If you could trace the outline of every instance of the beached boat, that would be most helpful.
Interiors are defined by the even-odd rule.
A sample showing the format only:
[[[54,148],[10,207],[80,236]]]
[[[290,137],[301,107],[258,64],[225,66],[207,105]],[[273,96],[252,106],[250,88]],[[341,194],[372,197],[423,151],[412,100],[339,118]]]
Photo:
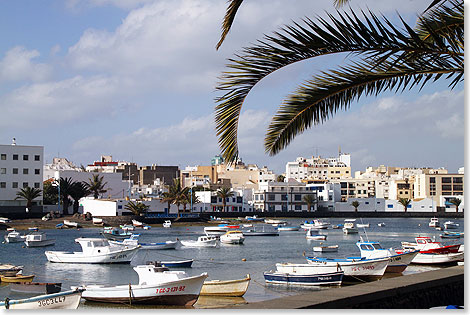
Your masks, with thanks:
[[[75,242],[79,243],[82,248],[82,252],[47,251],[45,253],[48,261],[60,263],[89,263],[93,264],[122,263],[130,263],[132,259],[140,248],[140,246],[128,248],[124,248],[117,246],[111,246],[106,239],[96,238],[76,238]]]
[[[108,242],[113,245],[129,248],[130,247],[134,247],[140,245],[141,249],[150,250],[176,249],[177,245],[178,245],[178,241],[171,241],[159,242],[147,243],[139,242],[138,239],[140,235],[141,234],[132,234],[130,238],[122,240],[123,241],[117,241],[109,240]]]
[[[239,297],[243,296],[246,292],[248,288],[251,278],[248,273],[244,279],[228,280],[205,280],[201,290],[200,295],[209,296],[220,296]]]
[[[356,227],[359,228],[369,228],[370,226],[370,224],[369,223],[363,224],[365,223],[360,223],[356,224]]]
[[[63,222],[66,227],[73,228],[78,228],[81,226],[76,222],[71,221],[67,220],[64,220]]]
[[[462,261],[464,258],[464,252],[448,253],[425,253],[419,252],[412,261],[411,263],[416,264],[429,264],[433,265],[440,264],[455,264],[459,261]],[[401,251],[397,250],[397,254],[402,252],[405,253],[408,251],[406,250]]]
[[[124,232],[133,231],[135,230],[135,227],[134,226],[129,224],[124,224],[126,225],[120,225],[120,227]]]
[[[339,245],[331,245],[329,246],[314,246],[313,249],[314,252],[337,252],[339,247]]]
[[[420,250],[420,253],[431,253],[438,254],[451,253],[455,253],[459,251],[460,244],[444,245],[439,242],[434,241],[429,237],[416,237],[415,239],[416,243],[408,242],[401,242],[403,249]]]
[[[55,228],[56,226],[56,229],[62,229],[66,226],[62,223],[57,223],[59,224],[56,224]]]
[[[139,276],[139,280],[138,284],[126,284],[113,286],[107,285],[86,285],[79,287],[85,290],[82,297],[88,301],[107,302],[105,303],[136,304],[167,305],[191,306],[196,302],[201,290],[204,281],[207,277],[207,272],[196,276],[189,276],[183,271],[171,271],[166,267],[150,265],[139,265],[133,268]]]
[[[46,215],[42,217],[41,220],[43,221],[47,221],[51,220],[51,217],[48,215]]]
[[[243,244],[245,238],[242,232],[238,230],[233,230],[235,231],[227,231],[224,235],[220,236],[220,242],[221,242],[225,244]]]
[[[14,276],[10,276],[0,275],[1,282],[4,283],[11,283],[28,282],[32,282],[32,281],[35,276],[33,275],[24,275],[18,274]]]
[[[345,273],[345,277],[344,281],[353,281],[353,282],[362,280],[366,281],[382,279],[389,262],[389,258],[365,259],[360,259],[348,258],[338,259],[315,257],[306,257],[308,263],[314,267],[321,267],[340,268],[337,270],[343,270]],[[310,269],[307,267],[303,267],[299,269],[305,274],[305,272],[312,272],[316,269]]]
[[[163,261],[159,262],[163,267],[172,268],[191,268],[192,264],[195,261],[192,259],[188,260],[174,261]]]
[[[371,259],[378,258],[389,258],[389,262],[385,273],[399,273],[403,272],[416,256],[420,252],[417,250],[411,251],[398,254],[395,250],[391,248],[387,249],[382,248],[379,242],[368,242],[362,241],[357,242],[356,244],[359,249],[361,254],[361,258]]]
[[[447,229],[455,229],[459,228],[459,224],[452,221],[446,221],[444,224],[444,228]]]
[[[346,234],[357,234],[358,232],[357,227],[356,229],[355,223],[356,219],[345,219],[344,222],[343,233]]]
[[[5,234],[4,238],[7,243],[24,242],[26,238],[26,236],[25,235],[21,235],[18,231],[14,230],[12,231],[10,231],[6,236]]]
[[[23,270],[23,266],[17,266],[9,264],[0,264],[0,275],[10,276],[14,276]]]
[[[137,220],[133,219],[132,220],[132,225],[137,228],[142,228],[144,225],[145,224]]]
[[[223,226],[216,226],[208,227],[204,227],[204,233],[209,236],[213,236],[212,235],[216,236],[220,236],[226,233],[226,232],[231,229],[225,225],[221,225]]]
[[[104,223],[102,218],[92,218],[92,223],[95,225],[103,225]]]
[[[329,273],[309,274],[283,273],[271,271],[269,272],[264,272],[265,282],[269,284],[279,284],[289,286],[317,286],[326,285],[330,286],[341,285],[344,274],[344,271],[337,271]]]
[[[171,228],[172,224],[170,220],[165,220],[163,224],[163,227],[166,228]]]
[[[298,231],[300,229],[299,226],[280,226],[276,229],[279,231]]]
[[[183,246],[188,247],[216,247],[217,245],[217,238],[212,236],[199,236],[197,240],[196,241],[192,240],[180,240],[180,242]]]
[[[30,282],[21,282],[17,283],[11,283],[9,286],[10,290],[14,292],[28,293],[43,294],[50,294],[60,292],[62,283],[50,283]]]
[[[0,217],[0,223],[10,223],[11,221],[11,220],[5,217]]]
[[[132,233],[133,232],[125,232],[117,228],[113,227],[104,227],[102,232],[99,232],[106,238],[112,240],[122,240],[131,237]]]
[[[381,222],[383,223],[379,223],[377,224],[378,226],[379,227],[385,227],[385,223]]]
[[[458,238],[464,237],[464,232],[450,232],[446,231],[442,234],[440,234],[440,237],[443,238],[457,239]]]
[[[39,247],[50,246],[55,244],[55,239],[48,239],[46,233],[42,232],[34,232],[27,235],[26,236],[24,243],[25,243],[27,247]]]
[[[439,219],[435,217],[431,218],[429,223],[428,226],[431,227],[437,227],[441,224],[439,224]]]
[[[79,305],[81,296],[83,290],[71,290],[67,291],[51,294],[37,296],[25,299],[15,300],[6,299],[6,300],[0,302],[0,309],[39,309],[37,310],[46,309],[77,309]]]
[[[327,236],[328,235],[317,234],[319,233],[314,230],[310,229],[308,229],[306,235],[306,239],[311,240],[326,240]]]
[[[32,232],[36,232],[40,230],[39,229],[38,227],[30,227],[29,226],[28,231]]]

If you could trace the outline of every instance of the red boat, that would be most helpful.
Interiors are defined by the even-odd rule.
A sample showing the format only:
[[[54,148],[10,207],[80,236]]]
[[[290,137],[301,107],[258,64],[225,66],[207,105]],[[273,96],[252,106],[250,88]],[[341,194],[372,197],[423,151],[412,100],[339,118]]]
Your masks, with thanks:
[[[402,246],[405,250],[410,249],[420,250],[420,253],[447,254],[450,253],[457,253],[461,244],[449,245],[442,245],[440,242],[432,241],[430,237],[415,237],[416,243],[406,242],[401,242]]]

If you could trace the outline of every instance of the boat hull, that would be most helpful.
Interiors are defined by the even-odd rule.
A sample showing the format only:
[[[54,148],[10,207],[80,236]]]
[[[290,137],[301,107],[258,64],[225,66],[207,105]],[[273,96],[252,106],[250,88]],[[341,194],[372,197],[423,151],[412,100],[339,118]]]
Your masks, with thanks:
[[[4,275],[0,276],[2,284],[3,283],[11,283],[28,282],[32,282],[33,278],[35,277],[34,275],[26,276],[2,276]]]
[[[129,249],[125,249],[100,255],[86,256],[79,252],[77,253],[62,252],[52,251],[46,251],[45,254],[48,260],[48,261],[56,263],[82,263],[97,264],[120,263],[130,263],[132,259],[136,254],[139,248],[133,248]]]
[[[72,290],[53,294],[37,296],[28,299],[14,300],[9,300],[8,303],[0,302],[0,309],[77,309],[79,305],[81,296],[81,291],[76,291]]]
[[[335,246],[317,246],[313,247],[313,251],[316,252],[337,252],[339,247],[338,245],[333,245]]]
[[[216,247],[217,245],[217,240],[215,239],[208,241],[180,241],[183,246],[186,247]]]
[[[246,292],[248,288],[251,279],[248,274],[247,277],[243,279],[220,281],[219,280],[205,281],[203,285],[201,290],[200,295],[207,296],[218,296],[239,297],[243,296]]]
[[[343,271],[333,272],[334,273],[319,274],[305,275],[293,274],[274,272],[265,272],[264,276],[266,283],[289,285],[300,286],[339,285],[342,283],[344,273]]]
[[[422,253],[420,252],[412,261],[413,264],[447,264],[456,263],[464,259],[464,253],[462,252],[454,253],[438,254],[426,253]]]
[[[51,246],[55,244],[55,239],[48,239],[50,240],[36,241],[26,241],[24,242],[27,247],[40,247]]]
[[[194,260],[186,260],[184,261],[169,261],[163,262],[165,261],[160,262],[162,266],[170,268],[180,267],[178,268],[191,268],[192,264]]]

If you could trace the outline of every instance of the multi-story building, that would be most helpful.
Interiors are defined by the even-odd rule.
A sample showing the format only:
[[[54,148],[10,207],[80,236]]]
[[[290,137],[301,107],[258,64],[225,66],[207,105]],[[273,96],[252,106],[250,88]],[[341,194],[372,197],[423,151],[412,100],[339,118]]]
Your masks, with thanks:
[[[241,160],[234,166],[227,167],[229,166],[222,164],[217,166],[218,178],[222,179],[229,179],[233,188],[258,189],[258,185],[261,183],[271,182],[276,180],[276,174],[275,174],[265,166],[263,168],[259,168],[256,164],[251,164],[245,165]]]
[[[375,181],[371,179],[361,179],[352,178],[348,179],[333,180],[330,182],[334,183],[338,183],[340,185],[341,201],[346,201],[351,198],[366,198],[375,197]]]
[[[211,166],[188,166],[183,170],[180,171],[180,181],[183,187],[200,186],[209,186],[210,184],[214,184],[218,183],[219,179],[218,177],[217,166]]]
[[[310,159],[299,157],[293,162],[288,162],[286,165],[286,180],[293,179],[300,182],[302,181],[315,180],[332,180],[346,178],[351,178],[350,154],[344,154],[340,152],[338,158],[323,158],[319,156],[314,156]]]
[[[415,194],[415,198],[432,198],[435,203],[439,202],[441,196],[464,196],[464,174],[449,174],[422,174],[415,177],[414,188]]]
[[[317,211],[318,207],[318,194],[316,190],[311,190],[310,187],[307,188],[305,183],[300,183],[292,180],[288,182],[269,182],[260,184],[260,189],[254,192],[253,205],[256,211],[273,212],[277,211],[284,212],[297,211],[295,212],[306,211]],[[312,196],[313,202],[310,207],[303,198],[308,195]]]
[[[12,145],[0,145],[0,213],[6,213],[10,211],[25,211],[26,201],[21,199],[15,200],[17,194],[22,188],[31,187],[42,190],[43,188],[43,171],[44,159],[43,161],[44,150],[44,146],[33,146],[17,145],[14,138]],[[42,195],[33,201],[33,205],[42,206]],[[37,208],[33,210],[37,212],[42,212],[42,209]]]

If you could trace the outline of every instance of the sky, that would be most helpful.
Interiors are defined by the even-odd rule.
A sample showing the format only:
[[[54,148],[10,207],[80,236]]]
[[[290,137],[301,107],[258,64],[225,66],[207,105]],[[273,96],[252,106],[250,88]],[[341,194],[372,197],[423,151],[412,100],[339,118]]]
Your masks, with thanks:
[[[231,31],[220,49],[215,49],[226,7],[225,0],[20,0],[0,2],[0,144],[9,144],[14,136],[18,145],[44,145],[45,162],[50,163],[55,156],[65,157],[77,165],[91,164],[102,155],[112,155],[114,160],[135,162],[141,165],[177,165],[183,168],[189,165],[209,165],[211,158],[220,153],[214,126],[214,99],[219,95],[215,88],[229,58],[242,49],[283,26],[307,17],[325,16],[325,12],[334,12],[333,0],[246,0],[240,8]],[[325,123],[308,130],[296,138],[289,146],[274,157],[265,154],[263,144],[264,135],[271,118],[284,98],[300,84],[319,71],[346,64],[347,56],[331,56],[298,63],[275,72],[257,84],[247,97],[241,113],[238,138],[241,159],[245,162],[268,167],[278,174],[284,172],[286,162],[295,160],[297,156],[309,157],[316,155],[336,157],[340,148],[343,153],[350,153],[353,171],[380,165],[410,167],[444,167],[455,173],[464,164],[464,88],[462,83],[451,91],[445,79],[427,86],[420,91],[416,89],[398,94],[389,92],[355,101],[349,110],[339,113]],[[384,1],[353,0],[349,5],[356,11],[369,9],[378,14],[382,14],[398,25],[397,12],[413,27],[417,16],[425,8],[428,2],[406,0]]]

